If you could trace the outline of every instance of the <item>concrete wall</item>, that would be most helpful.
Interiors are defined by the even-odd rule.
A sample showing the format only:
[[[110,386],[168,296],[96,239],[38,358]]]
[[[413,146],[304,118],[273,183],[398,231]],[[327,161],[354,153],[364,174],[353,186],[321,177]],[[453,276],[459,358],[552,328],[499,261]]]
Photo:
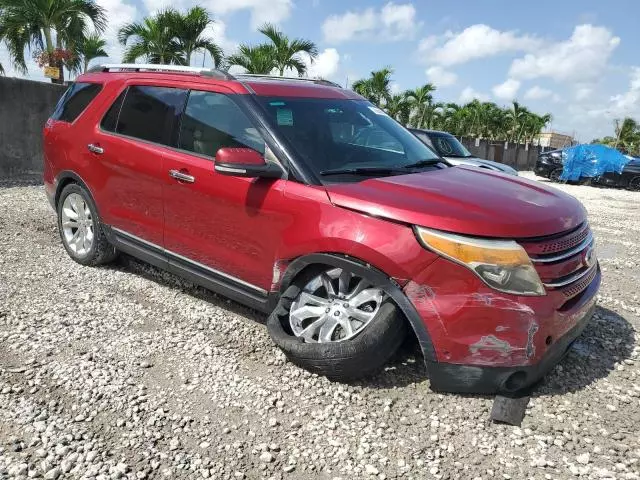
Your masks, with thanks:
[[[42,137],[42,130],[47,118],[51,115],[58,100],[64,92],[67,87],[53,84],[0,76],[0,180],[16,177],[41,175],[43,170]]]
[[[505,149],[505,142],[501,142],[481,139],[476,147],[476,139],[472,138],[461,138],[460,140],[473,155],[479,158],[490,160],[506,164],[520,170],[532,170],[539,155],[545,151],[552,150],[552,148],[531,145],[517,144],[509,143]]]

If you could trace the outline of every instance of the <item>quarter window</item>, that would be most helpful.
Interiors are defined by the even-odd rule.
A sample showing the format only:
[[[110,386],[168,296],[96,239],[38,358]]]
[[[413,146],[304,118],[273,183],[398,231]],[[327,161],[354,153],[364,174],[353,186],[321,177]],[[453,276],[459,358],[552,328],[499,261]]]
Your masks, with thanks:
[[[182,119],[179,140],[179,148],[214,158],[219,149],[224,147],[251,148],[264,155],[265,151],[265,143],[257,130],[246,115],[234,101],[226,95],[213,92],[191,91]]]
[[[58,103],[54,112],[50,118],[72,123],[86,108],[89,104],[98,94],[102,88],[102,84],[92,83],[86,83],[78,82],[69,87]]]
[[[147,86],[129,86],[117,121],[116,132],[125,135],[156,143],[171,145],[171,132],[183,107],[187,94],[186,90],[165,87]]]

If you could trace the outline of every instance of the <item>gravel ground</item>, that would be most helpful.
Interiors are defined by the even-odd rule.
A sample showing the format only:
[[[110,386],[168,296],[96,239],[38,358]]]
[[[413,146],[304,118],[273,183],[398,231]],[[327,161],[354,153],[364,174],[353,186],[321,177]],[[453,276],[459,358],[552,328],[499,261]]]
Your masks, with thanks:
[[[604,278],[596,317],[567,357],[534,392],[521,428],[490,423],[492,397],[435,394],[430,388],[421,359],[414,346],[406,345],[387,370],[372,379],[349,385],[334,383],[291,366],[272,344],[263,325],[265,317],[126,256],[108,268],[84,268],[69,259],[60,244],[53,213],[45,198],[43,188],[23,183],[13,186],[6,183],[0,190],[0,478],[211,478],[215,479],[490,478],[640,478],[640,336],[639,265],[640,193],[579,186],[558,186],[585,202],[596,237]]]

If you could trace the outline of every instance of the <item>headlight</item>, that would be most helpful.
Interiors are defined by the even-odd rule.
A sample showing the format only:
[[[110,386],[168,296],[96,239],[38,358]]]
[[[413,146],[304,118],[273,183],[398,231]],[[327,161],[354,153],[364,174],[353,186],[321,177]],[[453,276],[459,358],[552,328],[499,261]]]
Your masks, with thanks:
[[[424,246],[443,256],[468,268],[478,275],[486,284],[495,289],[506,293],[535,296],[545,295],[545,290],[536,271],[524,249],[514,241],[482,239],[446,233],[416,226],[416,234]]]

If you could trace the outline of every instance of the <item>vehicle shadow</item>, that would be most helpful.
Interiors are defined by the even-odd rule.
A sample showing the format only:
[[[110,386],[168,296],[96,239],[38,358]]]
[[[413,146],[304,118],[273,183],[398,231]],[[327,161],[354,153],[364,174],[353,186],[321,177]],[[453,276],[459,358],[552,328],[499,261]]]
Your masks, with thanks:
[[[605,378],[615,369],[617,364],[630,357],[634,347],[634,328],[627,320],[617,313],[607,308],[598,306],[588,326],[576,340],[562,361],[529,391],[532,396],[559,395],[580,390],[588,386],[600,378]],[[410,340],[403,345],[398,353],[385,369],[377,375],[354,383],[362,387],[370,387],[382,389],[404,387],[411,384],[421,383],[428,380],[428,374],[416,341]]]

